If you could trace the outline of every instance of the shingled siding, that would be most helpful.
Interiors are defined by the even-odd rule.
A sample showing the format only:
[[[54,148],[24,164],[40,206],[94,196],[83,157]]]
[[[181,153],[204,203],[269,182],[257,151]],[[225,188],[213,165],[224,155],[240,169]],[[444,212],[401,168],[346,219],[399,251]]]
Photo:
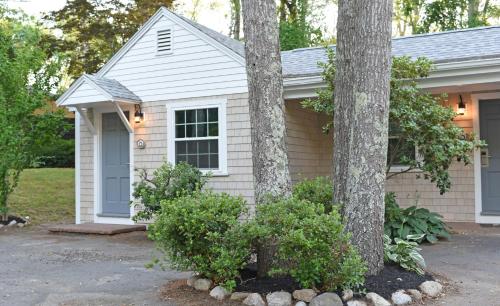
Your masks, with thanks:
[[[80,217],[81,223],[86,223],[93,222],[94,218],[93,216],[94,198],[93,166],[94,162],[93,157],[94,154],[93,137],[89,131],[83,120],[81,120],[80,129]]]
[[[252,207],[254,202],[253,181],[249,115],[247,94],[235,94],[227,96],[217,96],[205,98],[189,99],[189,101],[226,98],[227,100],[227,156],[228,176],[218,176],[210,178],[208,186],[216,191],[243,196]],[[135,140],[143,139],[146,143],[146,149],[134,149],[135,156],[134,164],[136,168],[146,169],[151,172],[162,164],[167,159],[167,111],[166,104],[170,102],[188,101],[186,100],[174,100],[176,101],[143,102],[142,109],[145,114],[145,122],[140,126],[135,128]],[[136,174],[136,181],[139,179]]]
[[[286,107],[287,143],[289,155],[290,172],[294,183],[298,182],[301,178],[312,178],[318,176],[331,176],[333,138],[329,135],[325,135],[322,131],[322,127],[326,121],[326,116],[307,110],[303,109],[298,100],[286,101]]]

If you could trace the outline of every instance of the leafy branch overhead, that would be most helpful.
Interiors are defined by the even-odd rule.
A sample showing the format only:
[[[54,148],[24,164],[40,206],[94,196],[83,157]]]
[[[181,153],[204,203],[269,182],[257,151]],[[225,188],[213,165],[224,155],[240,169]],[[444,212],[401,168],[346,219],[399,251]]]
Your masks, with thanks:
[[[417,85],[419,79],[428,77],[432,69],[432,62],[424,57],[413,60],[408,57],[394,57],[392,62],[390,108],[389,118],[390,124],[390,134],[393,141],[389,147],[387,167],[387,178],[414,170],[421,170],[416,174],[435,183],[441,193],[448,191],[451,186],[451,179],[448,171],[453,161],[459,161],[466,165],[471,162],[471,154],[475,148],[486,145],[473,134],[468,134],[453,122],[457,115],[452,108],[442,105],[447,95],[435,96],[419,89]],[[335,69],[335,54],[332,48],[327,48],[327,62],[318,64],[323,68],[322,77],[328,87],[317,91],[318,99],[308,99],[302,102],[303,107],[325,114],[333,118],[333,95],[335,88],[334,82]],[[390,168],[397,164],[404,164],[406,167],[404,171],[396,172],[389,172]],[[329,120],[323,128],[326,134],[332,129],[333,120]],[[417,148],[418,154],[408,154],[408,148]]]

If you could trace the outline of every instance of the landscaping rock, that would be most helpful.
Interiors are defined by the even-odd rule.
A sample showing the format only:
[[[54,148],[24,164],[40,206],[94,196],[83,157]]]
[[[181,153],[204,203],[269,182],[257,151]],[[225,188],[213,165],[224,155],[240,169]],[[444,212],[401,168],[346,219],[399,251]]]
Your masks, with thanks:
[[[214,298],[218,300],[223,300],[230,295],[230,292],[229,292],[224,288],[220,286],[216,286],[210,291],[209,295]]]
[[[191,276],[191,277],[187,279],[187,285],[191,287],[195,287],[194,286],[195,281],[199,279],[199,277],[195,275]]]
[[[245,305],[252,306],[264,306],[266,305],[260,294],[256,293],[251,293],[244,299],[242,303]]]
[[[367,306],[366,302],[359,300],[351,300],[347,302],[347,306]]]
[[[344,302],[348,301],[352,299],[354,295],[353,291],[349,289],[342,291],[342,299]]]
[[[303,301],[299,301],[294,305],[297,306],[307,306],[307,303]]]
[[[420,302],[422,301],[422,295],[420,291],[415,289],[409,289],[405,292],[411,296],[413,301]]]
[[[5,226],[2,224],[0,224],[0,229],[3,227]]]
[[[17,221],[16,220],[12,220],[10,223],[9,222],[7,226],[13,226],[17,224]]]
[[[281,291],[279,292],[274,292],[267,295],[266,298],[268,305],[269,306],[291,306],[292,302],[292,295],[288,292]]]
[[[406,292],[402,290],[398,290],[391,295],[391,299],[394,305],[404,305],[408,304],[412,302],[412,300],[411,296],[405,293]]]
[[[230,300],[241,301],[245,300],[250,294],[249,292],[235,292],[231,294],[230,299]]]
[[[18,223],[17,226],[21,228],[25,226],[25,224],[23,223]]]
[[[379,295],[375,293],[371,292],[366,295],[367,300],[371,302],[373,305],[374,306],[391,306],[391,304],[389,302]]]
[[[333,293],[324,293],[320,295],[319,295],[314,298],[313,299],[309,305],[310,306],[343,306],[343,303],[341,299],[337,294]]]
[[[203,291],[208,291],[212,285],[212,281],[208,279],[198,278],[194,283],[194,285],[193,285],[196,290]]]
[[[293,293],[293,298],[297,300],[307,302],[307,303],[311,302],[313,298],[317,296],[317,294],[314,290],[310,289],[302,289],[300,290],[295,290]]]
[[[442,285],[439,283],[435,281],[424,281],[419,287],[419,288],[424,295],[426,295],[430,297],[435,297],[439,295],[441,293],[442,289]]]

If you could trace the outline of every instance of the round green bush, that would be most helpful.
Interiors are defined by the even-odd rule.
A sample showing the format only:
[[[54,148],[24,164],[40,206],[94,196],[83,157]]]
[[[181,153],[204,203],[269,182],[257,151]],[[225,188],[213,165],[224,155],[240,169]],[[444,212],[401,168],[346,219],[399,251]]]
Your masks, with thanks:
[[[195,271],[204,277],[211,279],[216,283],[222,285],[228,289],[234,288],[239,272],[246,264],[250,256],[250,242],[243,233],[239,218],[246,213],[246,202],[240,197],[236,197],[223,193],[219,194],[208,191],[197,191],[190,195],[162,201],[160,211],[155,222],[151,226],[149,232],[150,238],[155,241],[158,247],[166,256],[166,261],[172,264],[175,268]]]
[[[303,200],[307,200],[313,203],[323,204],[327,212],[331,211],[333,199],[333,184],[331,178],[323,176],[320,176],[312,179],[304,179],[299,182],[294,186],[293,191],[293,195],[297,198]]]

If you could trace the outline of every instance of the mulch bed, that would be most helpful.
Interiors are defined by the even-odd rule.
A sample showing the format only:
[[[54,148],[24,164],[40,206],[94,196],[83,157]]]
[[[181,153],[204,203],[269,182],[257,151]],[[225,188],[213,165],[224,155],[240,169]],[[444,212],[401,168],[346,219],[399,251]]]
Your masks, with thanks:
[[[294,290],[301,289],[299,284],[294,279],[289,276],[277,276],[273,277],[257,278],[257,268],[255,264],[251,264],[245,269],[241,271],[241,280],[237,280],[237,285],[235,291],[240,292],[246,292],[259,293],[263,295],[273,292],[278,291],[282,291],[293,292]]]
[[[18,223],[26,223],[26,221],[22,218],[15,216],[9,215],[7,221],[4,221],[0,220],[0,224],[7,225],[13,220],[14,220]]]
[[[221,301],[214,299],[208,295],[208,292],[204,292],[198,291],[191,287],[187,286],[186,280],[179,280],[170,282],[163,287],[160,291],[160,297],[165,301],[173,303],[176,305],[189,306],[241,306],[242,303],[235,301],[231,301],[228,299]]]

